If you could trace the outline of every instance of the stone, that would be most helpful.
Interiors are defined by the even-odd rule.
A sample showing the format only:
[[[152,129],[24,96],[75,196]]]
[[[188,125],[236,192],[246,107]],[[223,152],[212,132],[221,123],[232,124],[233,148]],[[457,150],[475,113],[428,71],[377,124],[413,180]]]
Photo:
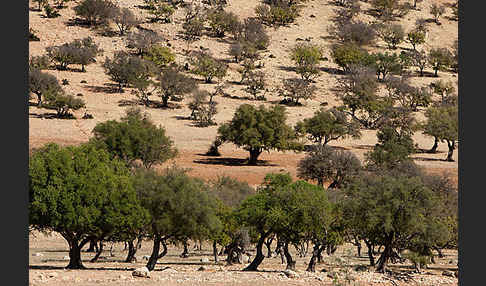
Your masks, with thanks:
[[[246,255],[242,255],[241,258],[242,258],[242,262],[245,263],[250,263],[251,261],[250,257]]]
[[[298,278],[299,276],[296,272],[288,269],[285,270],[281,272],[283,273],[289,278]]]
[[[53,278],[58,277],[58,273],[52,272],[54,273],[49,273],[46,275],[50,278]]]
[[[447,270],[446,270],[442,272],[442,275],[445,276],[451,277],[455,277],[454,272]]]
[[[38,257],[45,256],[41,253],[34,253],[33,256]]]
[[[138,277],[150,278],[150,272],[147,267],[136,268],[132,273],[132,276],[137,277]]]
[[[206,267],[202,266],[198,268],[197,271],[205,271],[208,269]]]
[[[319,272],[330,272],[325,268],[324,268]]]
[[[144,255],[142,259],[145,260],[147,260],[148,261],[150,257],[149,255]]]
[[[315,18],[316,16],[313,14],[310,15],[311,18]]]
[[[208,263],[209,261],[210,260],[206,257],[204,257],[199,260],[204,263]]]
[[[63,260],[70,260],[70,257],[69,256],[65,256],[64,255]]]
[[[368,268],[365,266],[363,265],[359,265],[355,267],[355,271],[359,272],[368,271]]]
[[[162,271],[166,273],[177,273],[177,270],[174,269],[170,267],[167,267],[161,270]]]

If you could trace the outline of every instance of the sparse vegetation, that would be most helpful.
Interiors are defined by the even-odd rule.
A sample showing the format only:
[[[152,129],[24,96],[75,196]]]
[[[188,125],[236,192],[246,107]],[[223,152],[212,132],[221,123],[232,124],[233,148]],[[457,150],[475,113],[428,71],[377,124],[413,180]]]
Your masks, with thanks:
[[[194,74],[199,75],[204,77],[206,83],[211,83],[214,77],[221,79],[225,76],[228,68],[228,65],[222,61],[216,59],[209,54],[203,51],[194,52],[191,56],[190,62],[193,67],[191,70]]]
[[[83,18],[88,25],[92,25],[94,26],[107,24],[111,20],[115,14],[117,10],[117,6],[112,1],[108,0],[82,0],[78,5],[73,8],[77,16]]]
[[[296,71],[304,80],[309,80],[317,76],[320,72],[319,68],[319,64],[322,59],[322,50],[319,46],[311,44],[298,44],[292,48],[290,52],[290,59],[294,62]]]

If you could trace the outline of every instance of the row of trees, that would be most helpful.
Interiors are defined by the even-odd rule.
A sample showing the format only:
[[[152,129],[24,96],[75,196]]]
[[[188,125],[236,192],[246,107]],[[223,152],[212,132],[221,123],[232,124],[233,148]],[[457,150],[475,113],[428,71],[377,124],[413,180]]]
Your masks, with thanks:
[[[147,264],[148,270],[153,270],[158,260],[166,255],[168,243],[187,244],[188,240],[213,242],[213,251],[217,262],[219,244],[226,250],[228,263],[233,263],[248,247],[248,243],[256,243],[256,256],[244,270],[255,271],[264,259],[263,245],[270,249],[271,240],[277,237],[277,249],[285,258],[288,269],[295,269],[295,262],[289,250],[292,245],[297,248],[303,243],[311,241],[314,246],[307,270],[313,272],[325,248],[334,249],[345,241],[366,241],[371,265],[374,265],[374,246],[384,247],[377,262],[377,271],[384,271],[389,263],[404,257],[406,251],[428,258],[433,257],[432,250],[457,246],[457,194],[450,182],[441,177],[427,175],[415,168],[400,168],[387,172],[360,171],[350,176],[334,192],[303,181],[293,182],[289,174],[268,174],[256,193],[245,184],[226,177],[209,183],[188,176],[184,169],[172,167],[160,174],[146,168],[131,168],[121,158],[95,142],[91,142],[78,146],[60,147],[53,143],[34,151],[29,162],[29,215],[31,228],[43,231],[57,231],[67,240],[70,250],[69,269],[83,268],[80,249],[91,240],[102,241],[131,241],[132,247],[126,261],[131,261],[136,251],[132,242],[139,237],[153,240],[152,254]]]

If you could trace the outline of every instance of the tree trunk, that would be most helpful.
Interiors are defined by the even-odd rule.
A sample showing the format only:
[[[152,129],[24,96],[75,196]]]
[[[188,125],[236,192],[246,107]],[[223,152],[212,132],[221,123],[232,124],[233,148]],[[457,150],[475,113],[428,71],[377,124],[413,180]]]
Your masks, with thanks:
[[[146,266],[150,272],[151,271],[154,269],[158,259],[160,247],[160,240],[157,238],[154,239],[154,240],[152,253],[146,265]]]
[[[37,94],[38,101],[37,106],[40,107],[42,106],[42,95],[41,94]]]
[[[216,263],[218,263],[218,253],[217,244],[215,240],[213,242],[213,254],[215,262]]]
[[[168,104],[169,96],[164,95],[162,98],[162,106],[164,107],[168,107]]]
[[[179,256],[182,258],[187,258],[189,256],[188,249],[188,245],[187,240],[184,240],[183,245],[184,248],[183,253]]]
[[[355,244],[357,247],[357,251],[358,257],[361,257],[361,247],[362,249],[361,245],[361,242],[357,239],[355,239]]]
[[[258,266],[259,266],[264,259],[265,257],[262,250],[263,246],[265,240],[268,235],[268,233],[260,232],[260,237],[257,244],[256,249],[256,253],[255,257],[251,263],[245,268],[244,267],[243,271],[257,271]]]
[[[440,248],[436,246],[433,248],[437,251],[438,255],[439,258],[443,258],[444,256]]]
[[[91,240],[89,241],[90,245],[89,243],[89,248],[85,251],[88,252],[98,252],[98,247],[95,240]]]
[[[288,247],[289,243],[287,242],[285,242],[283,246],[283,250],[287,261],[287,264],[286,269],[290,270],[295,271],[295,269],[296,261],[294,261],[289,251]]]
[[[130,241],[127,241],[128,246],[128,250],[127,259],[126,257],[125,262],[130,263],[134,261],[135,259],[135,255],[137,251],[137,247],[135,246],[134,245],[133,241],[129,240]]]
[[[317,180],[318,182],[318,186],[323,187],[324,187],[324,182],[323,178],[319,177]]]
[[[68,241],[69,247],[69,253],[70,261],[66,269],[85,269],[85,268],[82,263],[81,256],[81,251],[82,247],[90,240],[85,240],[78,244],[78,240],[76,238],[72,238]]]
[[[274,236],[272,236],[267,239],[266,238],[265,245],[267,249],[267,258],[271,258],[272,256],[271,245],[274,239]]]
[[[316,242],[314,245],[313,249],[312,256],[308,264],[306,271],[311,272],[315,272],[315,267],[317,263],[316,263],[320,253],[322,252],[321,244],[320,242]]]
[[[393,256],[394,252],[393,253],[392,245],[394,234],[392,233],[388,235],[387,236],[385,242],[385,247],[379,259],[378,260],[378,265],[376,269],[376,271],[381,273],[385,273],[386,269],[389,259]]]
[[[371,266],[375,266],[375,262],[373,254],[373,245],[365,239],[364,241],[367,247],[368,251],[368,255],[370,263]]]
[[[104,245],[102,240],[100,240],[99,243],[99,248],[96,254],[90,261],[92,263],[97,262],[97,261],[99,257],[103,251],[103,249]]]
[[[439,139],[436,137],[434,137],[434,143],[431,149],[426,152],[428,153],[436,153],[438,145]]]
[[[248,164],[251,165],[257,165],[257,160],[262,151],[258,148],[253,149],[253,148],[248,152],[250,152],[250,156]]]
[[[448,155],[446,161],[453,162],[454,162],[453,158],[452,158],[455,147],[455,141],[451,141],[447,140],[448,148],[449,148],[448,153]]]

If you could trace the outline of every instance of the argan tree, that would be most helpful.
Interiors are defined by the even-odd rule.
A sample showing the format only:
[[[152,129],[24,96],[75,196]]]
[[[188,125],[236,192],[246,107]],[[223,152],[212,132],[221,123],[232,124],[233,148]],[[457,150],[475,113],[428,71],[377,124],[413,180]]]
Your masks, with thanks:
[[[163,41],[163,37],[156,32],[149,30],[140,30],[137,32],[132,32],[127,35],[126,39],[128,48],[132,48],[137,50],[137,55],[143,55],[147,53],[150,47],[162,41]]]
[[[106,24],[112,19],[116,12],[118,7],[112,1],[108,0],[82,0],[78,5],[73,8],[76,15],[84,19],[87,24],[95,26],[98,25]]]
[[[58,68],[61,70],[67,70],[69,64],[80,64],[82,67],[81,71],[85,73],[85,66],[89,64],[94,63],[96,56],[102,52],[102,51],[90,36],[82,39],[77,39],[72,42],[63,44],[59,46],[50,46],[46,48],[47,56],[54,62],[58,63]]]
[[[452,158],[454,150],[456,149],[456,143],[459,139],[458,132],[459,123],[458,116],[458,109],[457,105],[445,105],[441,106],[434,106],[430,107],[426,110],[425,115],[427,119],[423,126],[423,133],[427,135],[432,136],[436,138],[441,142],[447,142],[448,147],[449,151],[446,160],[449,161],[454,161]]]
[[[42,98],[46,99],[57,95],[63,92],[61,87],[56,77],[46,72],[44,72],[38,69],[29,69],[29,91],[33,93],[37,96],[37,106],[40,107],[42,106]]]
[[[352,152],[340,150],[336,150],[327,145],[313,145],[306,157],[299,161],[297,169],[297,176],[302,179],[309,180],[316,180],[318,185],[322,187],[324,186],[324,182],[329,182],[328,188],[331,189],[336,188],[340,188],[350,181],[353,177],[358,175],[362,169],[360,160]]]
[[[85,107],[85,101],[80,98],[74,96],[71,94],[60,93],[53,95],[46,98],[45,106],[49,108],[55,109],[56,111],[57,118],[69,118],[73,116],[70,111],[74,110],[78,110]]]
[[[295,128],[297,133],[303,135],[308,135],[309,140],[310,140],[321,145],[325,145],[334,140],[344,139],[351,136],[354,139],[358,139],[361,137],[360,124],[353,119],[349,119],[347,114],[340,110],[335,108],[329,109],[327,110],[322,108],[315,112],[313,117],[303,119],[302,121],[297,122]]]
[[[405,33],[402,25],[398,24],[394,24],[389,23],[381,25],[380,25],[377,29],[378,36],[387,44],[389,49],[396,49],[399,44],[403,41],[405,37]]]
[[[224,37],[225,33],[233,31],[237,29],[241,24],[236,14],[232,12],[227,12],[223,10],[217,9],[212,9],[207,14],[207,18],[210,27],[215,36],[220,38]]]
[[[444,5],[440,5],[437,3],[432,3],[432,4],[430,7],[430,13],[433,17],[434,22],[438,25],[440,25],[439,19],[445,12],[445,7]]]
[[[172,167],[166,169],[161,175],[152,170],[138,170],[135,174],[134,186],[140,198],[141,204],[150,213],[150,221],[148,225],[148,235],[153,239],[153,246],[151,254],[146,266],[151,271],[154,269],[158,260],[167,254],[167,244],[170,242],[181,242],[188,238],[198,239],[209,238],[210,234],[220,231],[222,226],[221,222],[217,216],[217,211],[216,198],[210,195],[208,191],[209,187],[204,184],[201,180],[189,177],[184,170],[176,167]]]
[[[105,121],[97,124],[93,130],[94,137],[92,140],[108,150],[111,155],[122,160],[129,166],[132,166],[136,160],[140,160],[142,164],[145,168],[150,168],[155,164],[159,164],[177,156],[177,150],[174,146],[172,140],[167,136],[164,128],[156,125],[150,120],[146,114],[142,114],[140,109],[128,109],[125,116],[118,121],[114,120]]]
[[[190,63],[193,67],[191,70],[194,74],[199,75],[204,77],[206,83],[211,83],[214,77],[221,79],[225,76],[228,68],[228,65],[222,61],[215,58],[205,52],[201,51],[199,52],[195,52],[191,55],[190,59]]]
[[[414,51],[418,51],[416,49],[417,45],[421,45],[425,43],[425,32],[422,31],[418,29],[414,29],[407,33],[406,41],[410,43],[412,46]]]
[[[146,214],[141,207],[133,186],[130,173],[121,160],[111,158],[105,150],[97,148],[92,144],[83,144],[79,146],[60,147],[53,142],[35,151],[31,156],[29,162],[29,223],[32,228],[43,231],[53,231],[58,233],[65,239],[69,246],[69,263],[66,268],[71,269],[82,269],[81,250],[85,244],[94,238],[98,238],[100,233],[110,234],[119,229],[127,229],[140,228]]]
[[[280,151],[289,150],[298,150],[303,146],[297,141],[297,137],[294,131],[286,122],[286,112],[284,107],[278,105],[268,109],[261,105],[257,108],[248,104],[243,104],[238,107],[231,121],[221,125],[218,130],[218,135],[223,142],[231,142],[239,147],[249,151],[250,155],[248,162],[251,165],[256,165],[259,155],[264,151],[269,151],[273,149]]]
[[[448,67],[452,64],[453,57],[450,51],[446,48],[434,48],[429,51],[427,58],[428,62],[434,70],[435,74],[434,72],[435,77],[438,77],[438,71],[446,71]]]
[[[435,214],[440,206],[438,196],[423,184],[419,177],[393,176],[384,175],[380,176],[363,176],[355,180],[344,189],[346,196],[343,202],[344,216],[353,229],[362,236],[384,247],[377,262],[376,270],[382,273],[386,271],[390,261],[394,261],[401,256],[397,253],[406,249],[413,249],[421,242],[437,240],[447,230],[444,225]]]
[[[295,66],[295,71],[300,75],[302,79],[307,80],[316,77],[319,73],[319,64],[323,57],[321,48],[317,45],[305,43],[299,43],[291,49],[290,54],[290,59],[294,62]]]
[[[337,39],[343,44],[351,44],[359,46],[359,47],[373,44],[377,38],[377,34],[374,25],[370,24],[360,21],[338,21],[329,27],[329,31],[330,35]]]
[[[411,61],[412,65],[418,68],[420,72],[420,76],[423,77],[424,75],[424,69],[428,66],[429,62],[427,53],[424,51],[412,51],[410,54]]]
[[[341,67],[344,73],[349,73],[352,66],[372,66],[374,59],[365,49],[353,44],[338,44],[332,46],[331,51],[331,56],[334,62]]]
[[[167,67],[167,66],[175,61],[176,55],[172,52],[170,48],[165,46],[159,45],[155,44],[157,45],[152,45],[147,51],[147,52],[143,57],[144,59],[152,62],[156,66],[160,69]]]
[[[300,105],[300,100],[307,100],[315,98],[315,94],[318,88],[310,82],[304,79],[300,78],[290,78],[285,80],[284,78],[282,86],[279,90],[280,96],[284,97],[284,102],[289,105]]]
[[[254,71],[252,70],[247,73],[242,83],[246,85],[245,91],[249,93],[253,96],[254,100],[264,100],[266,96],[259,95],[261,92],[265,90],[266,84],[265,76],[264,72],[260,71]]]
[[[118,8],[115,13],[113,17],[113,22],[115,23],[119,30],[120,36],[123,36],[129,31],[133,28],[139,25],[142,21],[136,17],[132,11],[128,8]]]
[[[161,70],[160,74],[157,77],[156,85],[157,85],[159,91],[159,95],[162,99],[162,106],[168,107],[168,101],[173,98],[177,96],[181,97],[195,90],[197,87],[196,81],[190,77],[182,73],[178,68],[173,66],[169,66]]]

